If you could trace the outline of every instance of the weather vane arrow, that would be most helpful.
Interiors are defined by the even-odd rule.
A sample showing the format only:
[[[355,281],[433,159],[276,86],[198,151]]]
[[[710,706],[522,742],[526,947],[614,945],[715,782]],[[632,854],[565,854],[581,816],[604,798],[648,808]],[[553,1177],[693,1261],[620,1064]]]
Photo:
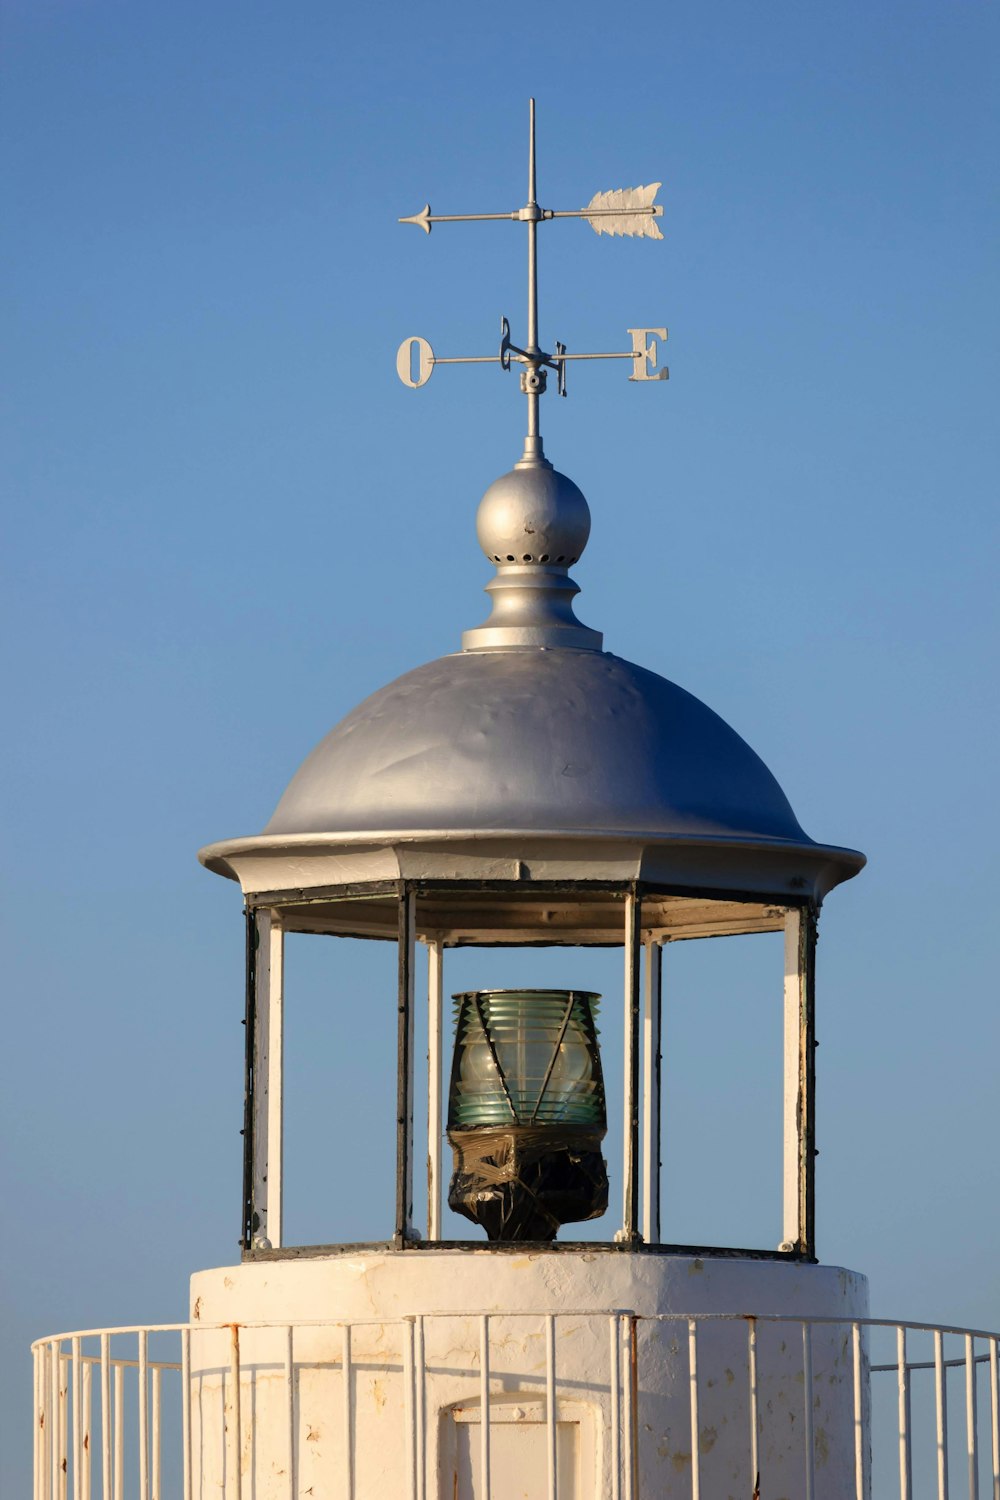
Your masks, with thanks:
[[[402,382],[413,389],[423,387],[438,364],[498,363],[506,371],[513,361],[521,366],[520,385],[528,400],[528,435],[525,453],[542,453],[537,402],[546,389],[548,369],[556,371],[558,394],[566,396],[566,364],[574,360],[628,359],[632,361],[631,381],[666,380],[669,371],[659,364],[659,342],[667,339],[667,328],[629,328],[632,346],[630,350],[569,354],[564,344],[556,342],[553,352],[543,350],[538,343],[537,225],[550,220],[576,218],[588,222],[597,234],[662,240],[662,234],[656,222],[664,210],[654,201],[661,183],[597,193],[584,209],[554,210],[539,207],[536,196],[535,100],[529,102],[529,165],[528,204],[508,213],[433,215],[429,203],[418,213],[398,221],[419,226],[429,235],[434,224],[483,221],[525,222],[528,232],[528,302],[526,346],[522,348],[511,341],[509,320],[502,318],[500,347],[496,355],[437,357],[427,340],[413,336],[403,341],[397,353],[397,371]]]

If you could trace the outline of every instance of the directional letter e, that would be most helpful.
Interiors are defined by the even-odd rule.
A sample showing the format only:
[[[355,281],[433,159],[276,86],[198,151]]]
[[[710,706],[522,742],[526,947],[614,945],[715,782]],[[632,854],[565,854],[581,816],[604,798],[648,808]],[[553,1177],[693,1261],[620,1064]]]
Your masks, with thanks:
[[[658,350],[657,338],[665,341],[667,337],[667,328],[636,328],[627,330],[632,339],[634,355],[633,373],[629,378],[633,381],[664,380],[670,375],[667,366],[656,370]]]

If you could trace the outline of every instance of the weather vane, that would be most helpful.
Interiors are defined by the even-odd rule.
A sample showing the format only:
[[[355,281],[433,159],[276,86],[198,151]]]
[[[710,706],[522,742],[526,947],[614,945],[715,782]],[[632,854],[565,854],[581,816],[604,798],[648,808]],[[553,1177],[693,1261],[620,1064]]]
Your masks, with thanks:
[[[658,367],[658,340],[666,341],[667,328],[630,328],[632,348],[624,352],[568,353],[566,346],[558,341],[552,354],[540,348],[538,330],[537,230],[540,223],[556,219],[576,218],[586,220],[597,233],[658,239],[664,238],[655,222],[664,210],[653,201],[661,184],[597,193],[584,209],[558,211],[540,207],[536,197],[535,100],[529,100],[529,145],[528,204],[508,213],[433,215],[428,203],[421,212],[398,222],[418,225],[429,235],[434,224],[494,220],[526,223],[528,234],[528,296],[526,348],[520,348],[511,341],[508,318],[501,319],[501,342],[497,355],[436,357],[428,341],[420,337],[405,338],[397,353],[397,371],[402,382],[413,389],[424,386],[438,364],[499,363],[503,370],[510,370],[512,360],[522,366],[519,386],[528,399],[528,438],[525,452],[541,452],[538,399],[546,390],[548,369],[556,371],[558,394],[566,396],[566,365],[571,360],[627,359],[632,361],[631,381],[664,380],[669,376],[666,366]]]

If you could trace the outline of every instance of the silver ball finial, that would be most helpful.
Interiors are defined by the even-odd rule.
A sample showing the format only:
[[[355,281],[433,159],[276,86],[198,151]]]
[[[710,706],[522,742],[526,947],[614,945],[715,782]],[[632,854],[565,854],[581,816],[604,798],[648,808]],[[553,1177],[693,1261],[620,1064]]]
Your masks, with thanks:
[[[588,503],[577,485],[543,458],[540,439],[529,439],[523,457],[512,470],[498,478],[484,494],[477,513],[477,535],[486,557],[497,566],[497,577],[486,587],[494,606],[488,622],[463,634],[463,650],[494,649],[516,646],[566,646],[600,651],[603,637],[575,619],[572,600],[580,588],[568,575],[568,568],[578,560],[587,544],[591,526]]]

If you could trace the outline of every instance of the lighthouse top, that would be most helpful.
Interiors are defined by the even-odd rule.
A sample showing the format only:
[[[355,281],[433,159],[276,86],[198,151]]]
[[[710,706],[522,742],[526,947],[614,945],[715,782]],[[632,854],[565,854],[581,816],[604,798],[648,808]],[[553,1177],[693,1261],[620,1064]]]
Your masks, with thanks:
[[[628,360],[633,380],[665,379],[658,353],[666,328],[630,328],[631,349],[573,354],[559,341],[549,353],[539,343],[537,249],[538,226],[561,218],[582,218],[597,232],[660,240],[657,185],[597,194],[583,210],[552,210],[537,203],[533,100],[530,115],[528,204],[505,213],[433,215],[429,206],[403,222],[423,227],[481,218],[524,223],[529,240],[527,338],[518,346],[504,317],[497,354],[438,357],[424,338],[404,339],[396,361],[403,384],[420,389],[438,364],[497,363],[506,372],[516,363],[527,402],[527,432],[521,459],[485,491],[476,520],[480,545],[497,572],[487,587],[493,606],[488,620],[464,632],[461,651],[414,670],[375,693],[332,729],[295,774],[263,834],[209,845],[199,856],[210,869],[240,880],[245,890],[297,889],[375,878],[649,879],[693,890],[818,903],[832,886],[858,872],[865,860],[856,851],[816,843],[804,833],[778,783],[757,755],[722,719],[683,689],[603,650],[603,635],[576,618],[572,604],[579,588],[569,575],[588,542],[591,512],[577,484],[553,468],[543,451],[538,408],[551,370],[564,396],[569,361]]]

